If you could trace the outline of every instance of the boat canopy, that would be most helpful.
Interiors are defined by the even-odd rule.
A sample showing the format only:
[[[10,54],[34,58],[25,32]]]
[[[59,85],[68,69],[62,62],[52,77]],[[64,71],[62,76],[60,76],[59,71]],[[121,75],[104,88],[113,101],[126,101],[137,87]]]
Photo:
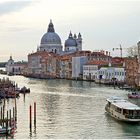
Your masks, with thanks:
[[[140,107],[126,100],[122,99],[119,97],[113,97],[109,98],[106,100],[115,106],[118,106],[116,107],[121,108],[129,110],[140,110]]]

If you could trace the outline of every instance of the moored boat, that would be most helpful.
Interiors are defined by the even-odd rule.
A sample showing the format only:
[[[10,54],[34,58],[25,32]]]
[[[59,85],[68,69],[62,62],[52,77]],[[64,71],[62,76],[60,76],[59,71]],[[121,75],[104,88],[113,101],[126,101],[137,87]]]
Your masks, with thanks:
[[[140,94],[139,94],[135,92],[130,93],[132,94],[128,94],[128,98],[130,98],[139,99],[140,98]]]
[[[118,97],[112,97],[107,99],[107,103],[105,107],[106,112],[110,115],[118,120],[130,122],[140,122],[140,107],[126,100],[122,99]]]
[[[2,127],[0,124],[0,134],[10,134],[11,132],[11,127],[5,128],[7,127]]]
[[[25,85],[22,89],[21,87],[20,93],[30,93],[30,88],[26,88]]]

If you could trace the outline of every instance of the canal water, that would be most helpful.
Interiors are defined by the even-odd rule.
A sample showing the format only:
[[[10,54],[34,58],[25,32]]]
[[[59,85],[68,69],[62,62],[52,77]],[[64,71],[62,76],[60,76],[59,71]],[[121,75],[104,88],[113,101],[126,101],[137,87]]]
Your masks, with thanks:
[[[14,138],[17,139],[23,138],[28,139],[49,139],[47,138],[56,139],[86,139],[93,138],[101,139],[99,138],[108,139],[119,139],[117,138],[126,139],[140,139],[140,124],[131,124],[117,121],[105,113],[106,98],[113,96],[119,96],[128,99],[127,96],[128,92],[124,90],[116,89],[112,87],[100,85],[97,85],[93,82],[80,81],[64,80],[56,80],[52,79],[46,80],[40,80],[36,79],[26,78],[22,76],[10,76],[10,80],[14,81],[21,87],[25,86],[31,89],[31,93],[25,96],[21,95],[19,99],[17,99],[17,127],[15,135],[14,133]],[[32,124],[32,131],[30,131],[29,126],[29,106],[34,104],[35,101],[37,105],[37,118],[36,127]],[[13,106],[14,102],[11,98],[5,102],[8,109]],[[131,101],[140,105],[140,101],[139,100],[135,101]],[[0,75],[0,78],[8,76]]]

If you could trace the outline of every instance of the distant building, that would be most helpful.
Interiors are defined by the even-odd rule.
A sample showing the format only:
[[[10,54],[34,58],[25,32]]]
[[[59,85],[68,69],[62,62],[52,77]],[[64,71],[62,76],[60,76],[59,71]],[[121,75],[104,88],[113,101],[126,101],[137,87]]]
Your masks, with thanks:
[[[83,66],[83,80],[90,80],[95,81],[95,80],[97,73],[97,72],[101,66],[108,65],[108,62],[96,60],[92,61],[87,61],[89,62],[84,65]]]
[[[28,76],[38,78],[55,78],[57,73],[57,55],[53,54],[55,53],[51,53],[44,51],[39,51],[35,53],[33,53],[28,55]]]
[[[71,61],[72,57],[68,55],[64,55],[66,56],[61,56],[60,60],[59,58],[60,64],[60,78],[71,79],[72,73],[72,59]]]
[[[138,85],[140,88],[140,40],[137,44],[138,50],[138,79],[137,82],[138,80]]]
[[[94,51],[88,54],[88,60],[91,61],[95,61],[93,60],[100,61],[111,62],[112,57],[110,56],[110,52],[101,50],[102,51]]]
[[[72,77],[73,79],[77,78],[81,78],[82,80],[83,74],[83,65],[87,63],[88,59],[87,56],[80,56],[76,57],[72,57]]]
[[[106,83],[110,83],[116,81],[118,83],[124,83],[125,81],[125,69],[122,67],[118,68],[120,67],[102,67],[98,70],[97,74],[95,82],[96,81],[97,82]]]
[[[129,58],[125,58],[125,64],[126,78],[126,83],[130,86],[138,86],[138,61],[137,57],[127,57]]]
[[[12,56],[10,56],[10,58],[6,64],[6,71],[8,75],[19,75],[23,74],[24,69],[27,68],[27,62],[14,62],[14,59],[13,61]]]

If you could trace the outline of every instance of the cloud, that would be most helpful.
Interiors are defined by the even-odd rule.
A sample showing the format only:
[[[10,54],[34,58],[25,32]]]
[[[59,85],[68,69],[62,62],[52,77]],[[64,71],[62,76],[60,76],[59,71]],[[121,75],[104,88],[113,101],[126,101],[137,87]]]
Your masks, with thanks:
[[[1,2],[0,5],[0,16],[2,16],[8,14],[12,12],[15,12],[20,10],[24,8],[33,2],[34,1],[28,0],[23,0],[25,1],[21,0],[16,1],[18,0],[13,0],[15,1],[11,1]]]

